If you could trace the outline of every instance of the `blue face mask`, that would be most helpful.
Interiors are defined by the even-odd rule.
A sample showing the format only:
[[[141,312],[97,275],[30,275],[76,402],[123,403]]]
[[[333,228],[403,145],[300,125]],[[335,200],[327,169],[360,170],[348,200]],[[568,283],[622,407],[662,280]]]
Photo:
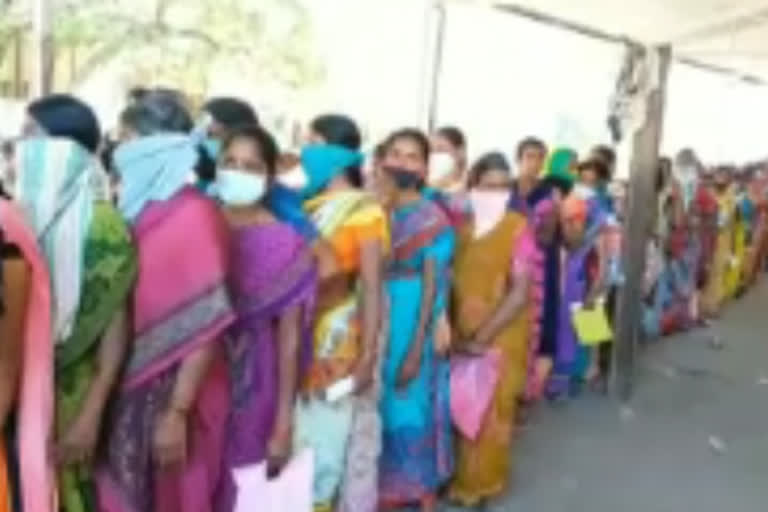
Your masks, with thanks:
[[[307,176],[307,184],[302,190],[302,195],[306,198],[311,198],[319,193],[336,177],[343,173],[348,167],[361,164],[363,157],[359,152],[341,146],[325,144],[308,145],[301,151],[301,164]]]
[[[211,159],[217,160],[220,153],[221,147],[221,140],[208,137],[202,141],[202,145],[204,149]]]

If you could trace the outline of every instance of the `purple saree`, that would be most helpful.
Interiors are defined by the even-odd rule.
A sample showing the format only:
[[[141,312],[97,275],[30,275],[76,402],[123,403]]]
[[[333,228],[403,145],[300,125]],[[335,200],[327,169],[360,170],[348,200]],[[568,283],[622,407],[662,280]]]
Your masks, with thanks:
[[[232,475],[234,468],[261,462],[265,457],[277,410],[279,357],[276,320],[289,308],[302,307],[302,341],[299,364],[302,375],[308,366],[312,353],[312,325],[317,279],[315,260],[304,239],[289,226],[281,223],[237,228],[232,235],[229,275],[230,288],[235,304],[237,319],[230,331],[228,346],[231,372],[232,407],[225,450],[225,469],[216,509],[220,512],[231,512],[235,507],[236,489]]]

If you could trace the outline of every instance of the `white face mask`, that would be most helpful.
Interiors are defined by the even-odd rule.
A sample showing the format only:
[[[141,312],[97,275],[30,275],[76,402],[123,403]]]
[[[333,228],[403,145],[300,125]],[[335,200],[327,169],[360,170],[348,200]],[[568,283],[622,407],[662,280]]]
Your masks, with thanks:
[[[306,173],[302,166],[298,164],[289,171],[282,173],[277,176],[277,181],[286,187],[295,190],[302,190],[307,186],[308,180]]]
[[[218,198],[225,204],[231,206],[247,206],[255,204],[262,199],[266,192],[267,184],[267,180],[265,175],[258,175],[237,169],[221,169],[217,171],[216,180],[216,185]]]
[[[430,155],[428,183],[432,185],[439,184],[452,174],[456,169],[457,165],[455,159],[450,153],[444,152],[435,152]]]
[[[504,217],[507,212],[507,207],[510,195],[509,191],[497,190],[490,190],[474,189],[469,192],[469,199],[472,207],[474,220],[474,234],[476,238],[481,237],[493,230],[496,226]]]

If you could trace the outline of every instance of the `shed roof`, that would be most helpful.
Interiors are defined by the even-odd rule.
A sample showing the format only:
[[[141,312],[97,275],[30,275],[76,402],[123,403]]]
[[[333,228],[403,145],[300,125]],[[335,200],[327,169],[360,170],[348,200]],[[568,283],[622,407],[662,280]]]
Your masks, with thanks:
[[[735,74],[747,79],[768,83],[768,0],[497,0],[493,4],[502,9],[580,27],[591,30],[602,36],[615,39],[626,38],[646,44],[671,44],[676,58]]]

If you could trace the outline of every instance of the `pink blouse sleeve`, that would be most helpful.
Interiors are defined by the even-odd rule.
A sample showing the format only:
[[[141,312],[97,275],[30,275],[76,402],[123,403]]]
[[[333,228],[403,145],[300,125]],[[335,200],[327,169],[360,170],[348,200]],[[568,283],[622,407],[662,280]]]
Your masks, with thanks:
[[[513,253],[513,258],[511,272],[512,275],[531,274],[535,271],[536,267],[534,263],[537,253],[535,237],[532,231],[529,227],[525,227],[523,231],[517,239],[515,249]]]

